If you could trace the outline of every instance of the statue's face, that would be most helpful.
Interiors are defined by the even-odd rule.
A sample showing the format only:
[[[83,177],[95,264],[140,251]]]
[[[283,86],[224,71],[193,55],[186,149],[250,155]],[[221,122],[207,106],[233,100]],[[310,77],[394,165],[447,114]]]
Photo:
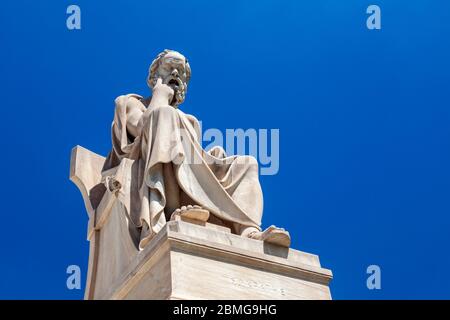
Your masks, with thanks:
[[[186,60],[184,56],[177,52],[172,51],[163,56],[156,72],[156,78],[161,77],[164,84],[166,84],[171,87],[174,91],[174,96],[171,105],[175,106],[183,102],[185,97],[187,85]]]

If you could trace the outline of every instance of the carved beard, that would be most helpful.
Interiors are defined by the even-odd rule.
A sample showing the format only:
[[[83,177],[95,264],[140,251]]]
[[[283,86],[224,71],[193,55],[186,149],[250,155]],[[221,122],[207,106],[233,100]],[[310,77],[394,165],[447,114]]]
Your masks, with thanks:
[[[164,82],[165,83],[171,87],[174,91],[174,95],[170,103],[171,106],[176,107],[182,103],[184,102],[187,89],[187,83],[183,82],[179,77],[168,76]],[[161,76],[157,74],[156,74],[148,80],[148,84],[150,88],[153,88],[157,81],[157,79]]]
[[[167,82],[167,83],[174,91],[174,95],[171,102],[170,101],[170,105],[174,106],[178,106],[179,105],[184,101],[186,92],[186,84],[178,77],[171,77]]]

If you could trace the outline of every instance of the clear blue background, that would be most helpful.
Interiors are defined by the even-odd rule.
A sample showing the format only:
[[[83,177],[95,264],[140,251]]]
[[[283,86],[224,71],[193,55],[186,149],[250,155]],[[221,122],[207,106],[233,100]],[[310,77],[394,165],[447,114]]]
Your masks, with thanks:
[[[105,156],[109,150],[114,97],[126,93],[148,94],[145,80],[150,62],[164,48],[175,49],[187,55],[193,70],[192,80],[183,110],[196,115],[206,127],[227,128],[280,128],[280,170],[277,175],[261,177],[265,200],[264,226],[274,223],[290,230],[295,248],[320,255],[322,265],[333,270],[332,295],[337,299],[450,298],[450,201],[450,58],[450,3],[446,1],[334,1],[330,0],[290,1],[147,1],[17,1],[2,1],[0,8],[0,37],[1,149],[0,298],[80,299],[84,291],[66,289],[66,266],[73,264],[81,265],[84,286],[88,252],[86,237],[87,215],[78,189],[68,180],[70,149],[78,144]],[[369,31],[366,27],[366,6],[376,3],[382,8],[382,31]],[[66,7],[74,3],[82,9],[82,31],[69,31],[66,27]],[[380,265],[382,272],[382,290],[369,291],[366,286],[366,267],[372,264]]]

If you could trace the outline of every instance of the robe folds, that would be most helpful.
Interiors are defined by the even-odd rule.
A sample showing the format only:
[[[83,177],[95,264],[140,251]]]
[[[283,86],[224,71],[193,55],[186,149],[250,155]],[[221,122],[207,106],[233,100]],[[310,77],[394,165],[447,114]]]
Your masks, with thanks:
[[[142,97],[133,93],[117,97],[114,119],[112,126],[112,149],[105,162],[104,172],[119,165],[123,158],[127,158],[133,161],[127,181],[119,192],[119,199],[123,204],[132,223],[141,230],[139,245],[141,249],[163,227],[173,211],[182,205],[197,204],[210,211],[211,215],[232,226],[253,227],[260,229],[263,206],[263,198],[258,176],[258,163],[252,156],[227,156],[221,147],[215,147],[208,151],[202,150],[200,124],[196,118],[170,106],[153,108],[144,106]],[[136,123],[136,114],[140,116]]]

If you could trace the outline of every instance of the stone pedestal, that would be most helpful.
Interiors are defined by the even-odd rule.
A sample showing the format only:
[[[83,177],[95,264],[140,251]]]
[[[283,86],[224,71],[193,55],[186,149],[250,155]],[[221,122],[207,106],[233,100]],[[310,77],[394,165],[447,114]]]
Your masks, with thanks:
[[[171,221],[148,245],[136,258],[104,298],[113,299],[288,299],[331,299],[328,283],[332,276],[330,271],[320,267],[318,256],[290,249],[268,245],[256,240],[248,239],[224,231],[180,221]]]

